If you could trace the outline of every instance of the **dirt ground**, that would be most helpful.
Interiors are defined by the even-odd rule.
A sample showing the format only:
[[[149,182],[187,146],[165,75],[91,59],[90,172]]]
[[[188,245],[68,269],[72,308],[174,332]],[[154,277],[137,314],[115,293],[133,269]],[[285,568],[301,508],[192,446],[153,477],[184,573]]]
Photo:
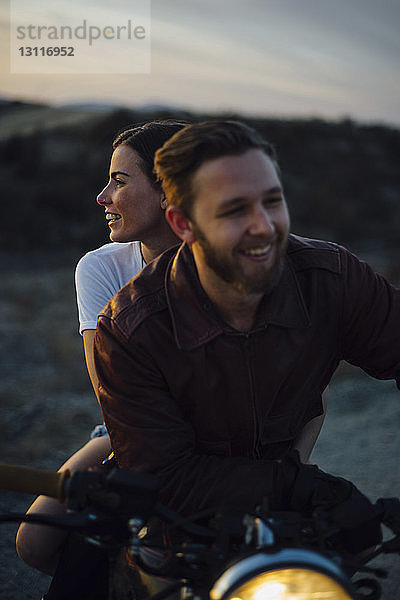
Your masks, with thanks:
[[[16,269],[8,267],[3,274],[0,301],[0,402],[1,462],[55,469],[76,449],[87,440],[90,429],[99,421],[99,413],[83,364],[81,341],[76,328],[76,313],[71,267],[56,268]],[[388,496],[400,496],[400,438],[398,434],[400,423],[400,395],[393,382],[377,382],[350,368],[341,371],[330,387],[328,415],[312,458],[324,470],[349,478],[372,499]],[[38,600],[48,587],[49,578],[39,575],[20,561],[14,550],[15,524],[2,524],[0,531],[0,600]],[[383,584],[385,600],[395,600],[400,588],[400,558],[390,556],[376,559],[374,564],[389,568],[389,577]],[[34,498],[0,490],[0,513],[24,510]]]

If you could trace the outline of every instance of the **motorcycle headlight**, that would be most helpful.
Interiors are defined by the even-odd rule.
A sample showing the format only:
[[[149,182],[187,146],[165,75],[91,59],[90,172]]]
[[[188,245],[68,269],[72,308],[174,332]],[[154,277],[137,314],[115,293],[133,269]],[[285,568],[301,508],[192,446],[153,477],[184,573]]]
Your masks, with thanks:
[[[210,592],[211,600],[354,600],[355,596],[350,584],[339,567],[330,560],[315,552],[301,549],[286,549],[273,554],[258,553],[238,561],[224,572],[215,583]]]

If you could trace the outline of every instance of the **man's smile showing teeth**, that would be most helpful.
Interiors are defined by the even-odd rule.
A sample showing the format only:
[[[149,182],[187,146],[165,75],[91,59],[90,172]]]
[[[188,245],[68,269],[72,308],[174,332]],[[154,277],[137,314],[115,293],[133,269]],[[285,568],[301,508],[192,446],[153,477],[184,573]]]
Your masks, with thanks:
[[[272,245],[273,244],[268,244],[268,245],[261,247],[253,248],[249,248],[242,251],[243,254],[256,257],[266,255],[269,251]]]
[[[106,213],[105,217],[108,222],[113,222],[121,218],[122,217],[118,214],[110,213]]]

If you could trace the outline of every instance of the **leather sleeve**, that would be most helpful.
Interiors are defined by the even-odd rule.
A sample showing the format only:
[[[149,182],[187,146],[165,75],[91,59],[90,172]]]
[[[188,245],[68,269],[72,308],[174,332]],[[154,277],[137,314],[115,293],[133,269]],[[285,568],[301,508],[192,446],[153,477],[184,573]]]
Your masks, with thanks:
[[[120,468],[156,474],[160,481],[160,501],[182,514],[191,514],[206,508],[215,508],[251,510],[266,497],[280,496],[278,471],[280,464],[276,461],[256,461],[243,457],[220,457],[196,453],[195,433],[189,422],[184,419],[177,404],[171,396],[164,380],[153,360],[137,342],[131,344],[108,317],[100,317],[95,340],[95,360],[100,383],[99,392],[104,419],[110,434],[113,449]]]
[[[370,266],[345,250],[341,248],[341,259],[344,277],[343,282],[343,301],[341,311],[341,333],[343,357],[349,362],[360,367],[370,375],[378,379],[395,379],[400,390],[400,290],[396,289],[383,277],[372,270]]]

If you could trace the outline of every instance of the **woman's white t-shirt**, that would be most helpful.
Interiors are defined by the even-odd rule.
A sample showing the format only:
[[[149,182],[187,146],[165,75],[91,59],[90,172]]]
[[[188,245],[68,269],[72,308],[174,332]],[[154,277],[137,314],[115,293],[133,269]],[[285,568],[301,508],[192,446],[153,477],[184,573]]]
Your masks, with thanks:
[[[133,277],[142,269],[145,265],[140,249],[140,242],[134,241],[125,243],[108,243],[97,249],[89,252],[80,259],[75,270],[75,280],[79,321],[79,333],[87,329],[96,329],[98,315],[110,299]]]

